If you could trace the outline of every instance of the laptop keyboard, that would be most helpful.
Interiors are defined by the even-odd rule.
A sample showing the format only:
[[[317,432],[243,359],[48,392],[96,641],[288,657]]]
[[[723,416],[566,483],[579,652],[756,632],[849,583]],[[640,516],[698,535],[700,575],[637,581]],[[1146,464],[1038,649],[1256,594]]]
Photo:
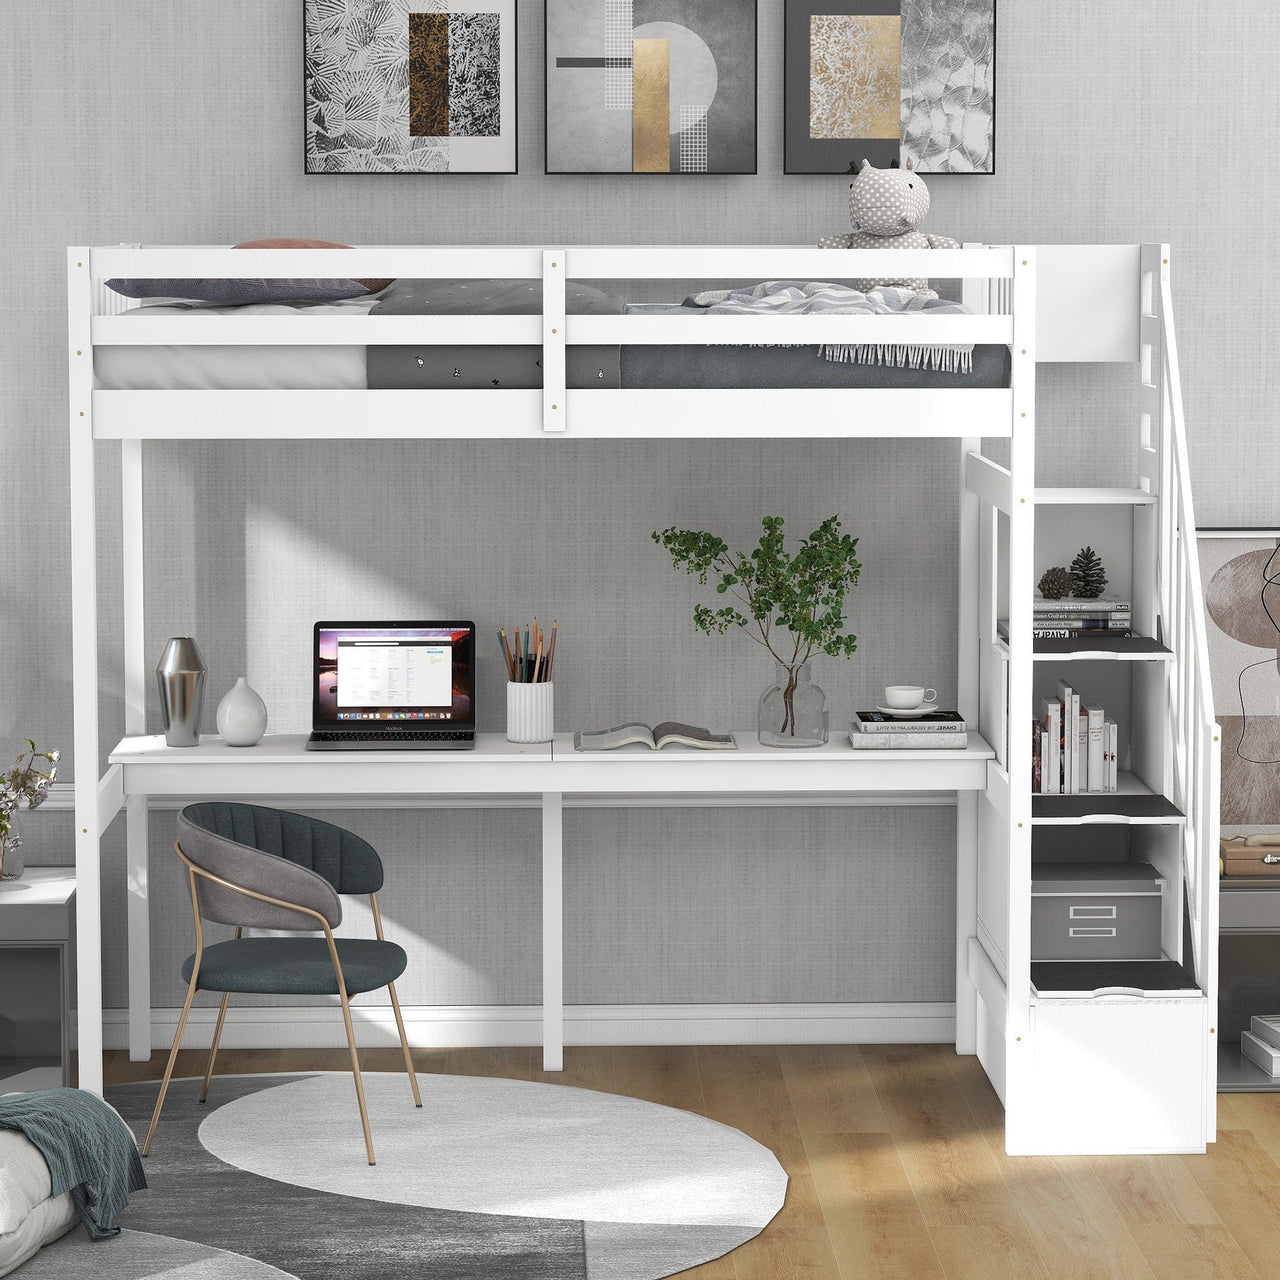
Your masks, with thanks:
[[[465,742],[474,740],[474,732],[462,730],[378,730],[370,731],[357,730],[340,732],[314,731],[311,738],[316,741],[344,742],[357,741],[454,741]]]

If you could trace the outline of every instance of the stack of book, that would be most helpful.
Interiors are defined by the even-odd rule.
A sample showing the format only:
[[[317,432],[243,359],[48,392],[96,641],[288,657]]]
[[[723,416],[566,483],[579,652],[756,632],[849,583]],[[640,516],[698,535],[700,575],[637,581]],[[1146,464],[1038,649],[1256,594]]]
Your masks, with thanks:
[[[1118,729],[1115,721],[1108,718],[1101,706],[1081,701],[1081,695],[1063,680],[1059,680],[1056,696],[1041,699],[1040,716],[1033,721],[1033,751],[1032,790],[1039,794],[1067,794],[1116,791],[1118,782]]]
[[[850,730],[851,745],[856,749],[872,750],[895,749],[912,750],[963,749],[967,744],[967,734],[965,722],[958,712],[934,712],[910,718],[892,717],[877,711],[854,712]]]
[[[1033,638],[1056,638],[1069,639],[1087,635],[1105,635],[1113,637],[1133,637],[1131,602],[1114,597],[1046,599],[1037,593],[1033,607]],[[1007,642],[1009,638],[1007,619],[998,622],[998,636]]]
[[[1280,1076],[1280,1015],[1255,1016],[1251,1018],[1250,1030],[1241,1033],[1241,1054],[1252,1061],[1270,1076]]]

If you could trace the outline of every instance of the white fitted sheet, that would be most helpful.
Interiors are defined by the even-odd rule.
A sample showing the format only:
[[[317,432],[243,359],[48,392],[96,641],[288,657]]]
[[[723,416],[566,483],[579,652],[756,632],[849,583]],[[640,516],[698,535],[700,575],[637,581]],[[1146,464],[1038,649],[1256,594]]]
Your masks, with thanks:
[[[95,387],[106,390],[248,390],[271,389],[366,389],[367,383],[365,346],[220,346],[146,346],[102,345],[94,348]],[[124,318],[199,314],[203,316],[366,315],[379,300],[381,293],[328,303],[277,303],[234,306],[214,306],[173,303],[151,303],[122,312]]]

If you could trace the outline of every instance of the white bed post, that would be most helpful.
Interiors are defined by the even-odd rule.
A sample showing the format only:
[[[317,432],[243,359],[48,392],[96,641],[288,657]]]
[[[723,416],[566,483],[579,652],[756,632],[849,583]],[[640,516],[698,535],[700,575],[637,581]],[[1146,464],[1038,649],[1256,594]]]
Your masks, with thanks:
[[[1030,1108],[1034,1067],[1030,1001],[1031,737],[1026,728],[1033,709],[1032,608],[1034,581],[1036,372],[1036,252],[1033,246],[1015,246],[1012,283],[1013,331],[1011,380],[1013,423],[1010,457],[1009,576],[1009,717],[1007,750],[1009,803],[1008,928],[1008,1001],[1005,1034],[1006,1070],[1006,1150],[1013,1154],[1034,1149],[1029,1138],[1037,1121]]]
[[[69,427],[71,559],[71,594],[75,827],[78,1081],[80,1088],[101,1095],[103,1082],[100,812],[98,789],[98,679],[95,478],[94,441],[92,431],[92,355],[91,338],[92,290],[89,248],[68,249]]]
[[[567,426],[566,367],[566,255],[563,249],[543,250],[542,302],[543,390],[542,425],[544,432],[564,432]]]
[[[543,1071],[563,1070],[564,1015],[563,1000],[563,797],[561,793],[543,793],[542,798],[542,969]]]
[[[967,437],[959,441],[959,570],[957,708],[967,724],[976,731],[980,723],[979,692],[979,634],[980,498],[966,483],[966,461],[970,452],[981,452],[981,438]],[[959,1054],[976,1054],[976,989],[969,976],[969,944],[977,932],[978,821],[978,797],[976,792],[958,792],[956,799],[956,1049]]]
[[[121,454],[122,502],[124,725],[126,735],[146,734],[146,676],[144,586],[144,517],[142,440],[124,439]],[[146,796],[130,796],[126,802],[126,882],[128,945],[129,1056],[132,1061],[148,1061],[151,1051],[150,935],[148,889],[148,802]]]

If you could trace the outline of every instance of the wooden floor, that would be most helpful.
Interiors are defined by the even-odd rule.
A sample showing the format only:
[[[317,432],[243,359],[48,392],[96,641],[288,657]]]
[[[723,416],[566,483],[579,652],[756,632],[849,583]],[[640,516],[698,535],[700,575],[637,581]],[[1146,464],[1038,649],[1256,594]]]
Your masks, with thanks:
[[[1280,1276],[1280,1095],[1232,1095],[1219,1098],[1219,1138],[1207,1156],[1010,1159],[1003,1154],[1002,1109],[975,1058],[957,1056],[949,1045],[568,1049],[565,1073],[542,1074],[535,1049],[419,1051],[420,1071],[505,1076],[599,1089],[699,1112],[745,1131],[774,1151],[791,1177],[786,1206],[764,1233],[727,1257],[683,1274],[703,1280],[840,1280],[1033,1277],[1076,1280]],[[219,1073],[345,1069],[347,1051],[227,1051],[219,1055]],[[136,1064],[118,1051],[107,1055],[107,1084],[160,1075],[164,1055]],[[379,1049],[361,1055],[366,1070],[400,1070],[399,1051]],[[183,1051],[176,1071],[181,1075],[203,1074],[204,1053]]]

